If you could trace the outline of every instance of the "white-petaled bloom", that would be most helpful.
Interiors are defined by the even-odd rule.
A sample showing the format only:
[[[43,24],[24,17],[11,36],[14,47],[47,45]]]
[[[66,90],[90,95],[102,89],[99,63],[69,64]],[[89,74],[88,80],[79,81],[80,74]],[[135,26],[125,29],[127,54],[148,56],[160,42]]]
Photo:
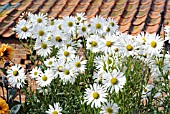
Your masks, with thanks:
[[[56,59],[53,57],[51,58],[50,58],[44,61],[44,63],[47,67],[52,68],[50,67],[54,67]]]
[[[147,99],[148,98],[146,97],[151,95],[151,91],[154,87],[154,85],[152,84],[147,84],[143,89],[141,98],[143,99]]]
[[[47,40],[43,38],[44,39],[36,39],[35,45],[34,49],[39,51],[37,51],[38,55],[40,55],[46,57],[47,55],[51,53],[51,48],[52,44]]]
[[[169,44],[170,42],[170,26],[166,26],[164,29],[165,33],[165,41],[169,40]]]
[[[40,75],[42,72],[40,68],[36,67],[34,68],[30,71],[30,75],[31,79],[36,79],[39,75],[40,77]]]
[[[32,33],[31,32],[31,25],[29,21],[23,20],[19,20],[19,21],[15,28],[13,28],[14,32],[15,30],[18,35],[20,40],[21,39],[28,39],[26,38],[31,37]]]
[[[109,23],[110,32],[114,32],[118,30],[119,27],[116,21],[111,18],[108,18],[107,21],[107,23]]]
[[[145,49],[147,54],[151,54],[151,56],[155,55],[156,56],[162,51],[164,42],[163,38],[159,38],[161,37],[155,34],[150,34],[148,39],[146,41],[146,48]]]
[[[75,57],[75,55],[76,51],[72,48],[74,47],[68,46],[70,47],[65,46],[65,47],[59,49],[58,55],[59,59],[69,60],[67,61],[69,61]]]
[[[52,105],[49,105],[49,107],[48,111],[45,112],[48,114],[63,114],[61,113],[62,109],[62,106],[61,108],[59,103],[54,103],[53,107]]]
[[[77,29],[79,30],[77,30],[80,36],[88,37],[89,33],[90,35],[90,31],[91,29],[87,26],[89,25],[87,21],[83,23],[81,23],[77,26],[78,28]]]
[[[47,14],[39,13],[40,14],[36,14],[32,15],[31,20],[33,26],[41,25],[42,24],[46,25],[47,23]]]
[[[54,67],[52,67],[52,69],[54,72],[54,77],[57,78],[58,77],[60,72],[63,72],[65,61],[66,60],[61,59],[57,59],[55,63],[54,62]]]
[[[102,83],[102,73],[98,73],[94,72],[93,74],[93,78],[95,83]]]
[[[95,16],[97,17],[94,17],[90,20],[91,24],[90,29],[91,27],[91,30],[95,33],[97,33],[101,35],[103,32],[103,27],[105,26],[106,22],[107,21],[103,18],[99,16]]]
[[[80,41],[81,40],[76,41],[72,41],[71,37],[67,37],[67,40],[64,40],[62,44],[62,47],[66,47],[64,46],[69,47],[70,46],[74,48],[75,50],[79,47],[81,47],[80,44],[81,46]]]
[[[83,23],[82,22],[87,20],[87,18],[83,16],[85,16],[85,13],[77,13],[76,16],[77,22]]]
[[[16,65],[9,67],[11,68],[7,70],[7,75],[8,81],[12,87],[16,87],[19,88],[23,87],[23,84],[25,84],[25,80],[26,78],[24,70],[25,69],[20,66],[22,65],[17,64]]]
[[[44,87],[50,85],[51,82],[54,78],[53,71],[49,69],[45,70],[44,72],[43,74],[42,72],[38,78],[36,78],[36,83],[39,85],[37,86]]]
[[[118,112],[119,108],[117,104],[115,103],[109,102],[107,102],[103,104],[101,108],[100,114],[116,114]]]
[[[66,63],[64,66],[64,68],[62,70],[64,71],[60,72],[59,71],[59,76],[61,80],[62,80],[64,85],[68,83],[69,81],[72,85],[75,81],[75,79],[76,79],[78,74],[77,73],[72,67],[70,64]]]
[[[92,35],[88,38],[87,39],[86,47],[87,45],[86,49],[88,49],[95,53],[100,51],[101,39],[98,35]]]
[[[48,33],[47,30],[47,26],[46,26],[42,24],[43,25],[38,25],[33,27],[32,30],[32,35],[33,33],[32,38],[37,39],[47,38]]]
[[[69,17],[68,15],[67,17],[63,17],[62,30],[66,33],[75,34],[76,30],[76,18],[72,16]],[[73,34],[73,36],[74,36],[74,35]]]
[[[87,60],[83,60],[83,56],[81,57],[77,56],[69,62],[71,62],[70,64],[73,68],[73,70],[77,71],[75,72],[83,73],[85,71],[86,67]]]
[[[114,54],[115,52],[118,48],[115,44],[116,44],[118,40],[117,41],[117,36],[116,35],[106,34],[105,38],[101,39],[102,42],[100,46],[100,50],[106,54]]]
[[[133,39],[134,36],[126,35],[127,34],[122,34],[120,37],[119,43],[116,45],[119,47],[120,51],[121,54],[125,56],[131,56],[129,55],[133,56],[138,54],[138,50],[137,41],[136,43]]]
[[[53,32],[52,44],[56,47],[54,48],[58,48],[62,46],[63,44],[63,40],[67,40],[66,36],[60,31],[57,31]]]
[[[122,90],[122,89],[126,82],[126,76],[125,78],[124,73],[121,72],[116,70],[115,68],[113,71],[108,73],[106,72],[103,74],[102,83],[107,87],[111,94],[115,89],[116,94],[117,93]]]
[[[145,45],[145,44],[147,40],[148,38],[149,40],[149,33],[145,32],[147,33],[144,32],[140,32],[142,33],[138,34],[135,40],[140,43],[140,44]]]
[[[63,19],[56,19],[52,20],[50,24],[51,25],[50,28],[51,26],[51,31],[52,33],[58,31],[62,31],[62,29]]]
[[[101,107],[101,104],[107,102],[106,96],[107,98],[106,88],[98,84],[94,83],[92,86],[91,84],[89,89],[88,87],[85,91],[84,100],[87,104],[87,105],[91,104],[92,109],[93,107],[97,108]]]

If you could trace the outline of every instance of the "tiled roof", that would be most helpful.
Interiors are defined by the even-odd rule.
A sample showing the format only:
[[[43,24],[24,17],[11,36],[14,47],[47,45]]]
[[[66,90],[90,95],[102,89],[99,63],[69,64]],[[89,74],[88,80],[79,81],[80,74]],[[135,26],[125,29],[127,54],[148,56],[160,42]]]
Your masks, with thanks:
[[[51,17],[56,17],[54,18],[60,17],[74,15],[77,13],[84,12],[87,17],[87,18],[91,18],[95,16],[96,15],[100,15],[105,18],[110,17],[116,20],[119,25],[119,30],[124,33],[126,32],[130,34],[135,35],[143,31],[151,33],[155,32],[163,36],[164,35],[164,31],[163,30],[164,26],[170,25],[170,0],[0,0],[0,36],[5,37],[9,37],[15,33],[11,30],[15,25],[17,20],[22,12],[29,11],[27,12],[38,13],[38,12],[47,13]]]

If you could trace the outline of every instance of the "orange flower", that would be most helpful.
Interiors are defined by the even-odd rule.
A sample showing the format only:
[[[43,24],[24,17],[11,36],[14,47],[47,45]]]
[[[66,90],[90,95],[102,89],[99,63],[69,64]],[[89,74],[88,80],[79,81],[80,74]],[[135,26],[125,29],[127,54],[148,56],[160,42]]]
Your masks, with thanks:
[[[9,112],[9,107],[5,100],[1,98],[0,99],[0,114],[8,114]]]
[[[8,60],[12,60],[12,59],[14,55],[13,51],[14,53],[14,49],[12,47],[5,44],[2,44],[0,50],[0,61],[5,60],[3,59]]]

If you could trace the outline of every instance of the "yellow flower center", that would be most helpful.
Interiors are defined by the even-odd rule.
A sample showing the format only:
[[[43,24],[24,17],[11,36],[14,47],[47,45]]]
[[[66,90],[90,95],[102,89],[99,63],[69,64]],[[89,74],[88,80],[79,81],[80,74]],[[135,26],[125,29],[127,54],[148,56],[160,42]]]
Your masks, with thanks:
[[[71,46],[71,44],[66,44],[67,47]]]
[[[18,75],[18,71],[16,69],[14,72],[13,70],[13,75],[16,76]]]
[[[99,97],[99,93],[98,92],[94,92],[92,96],[93,96],[94,99],[98,99]]]
[[[45,49],[47,48],[47,44],[43,43],[42,42],[41,46],[44,50]]]
[[[85,32],[86,31],[86,27],[82,27],[82,31]]]
[[[69,27],[72,27],[73,26],[73,22],[69,22],[67,23]]]
[[[77,20],[80,21],[81,19],[81,17],[77,17]]]
[[[34,72],[35,77],[38,73],[39,72]]]
[[[114,25],[114,22],[110,22],[110,24],[113,28]]]
[[[39,17],[37,20],[38,23],[41,23],[42,21],[41,17],[40,19]]]
[[[43,36],[44,35],[44,31],[42,30],[41,30],[38,32],[39,36]]]
[[[56,69],[60,72],[62,72],[62,66],[58,66],[58,69]]]
[[[110,107],[106,109],[107,114],[112,114],[113,113],[113,109]]]
[[[126,48],[128,51],[132,51],[133,49],[132,45],[128,44],[126,47]]]
[[[53,114],[58,114],[58,112],[56,110],[51,113]]]
[[[53,62],[51,61],[50,60],[48,64],[51,65],[52,65]]]
[[[101,27],[101,24],[100,23],[96,23],[95,27],[98,29],[102,28]]]
[[[62,24],[58,25],[58,27],[61,31],[62,27],[61,29],[61,25]]]
[[[92,47],[96,47],[97,43],[96,41],[94,41],[90,42],[90,43]]]
[[[53,25],[55,24],[54,21],[51,21],[50,24]]]
[[[143,42],[146,42],[146,38],[144,37],[142,38]]]
[[[75,65],[76,67],[80,67],[81,65],[81,63],[80,62],[76,62]]]
[[[106,32],[110,32],[110,28],[108,26],[106,29]]]
[[[48,40],[49,42],[52,38],[50,35],[48,38]]]
[[[64,56],[67,56],[65,57],[69,56],[69,52],[68,51],[64,51]]]
[[[70,73],[69,70],[64,70],[64,74],[67,75],[71,74]]]
[[[27,27],[25,26],[20,29],[24,32],[27,32]]]
[[[114,51],[117,52],[120,50],[117,48],[115,48]]]
[[[113,77],[110,81],[113,85],[117,84],[117,79]]]
[[[62,41],[60,36],[56,36],[56,38],[55,38],[57,42],[61,42]]]
[[[42,76],[42,80],[45,81],[47,81],[47,76],[43,75],[45,76]]]
[[[150,43],[151,47],[155,48],[157,45],[158,44],[154,41],[153,41]]]
[[[106,44],[106,46],[111,47],[112,43],[111,41],[107,41]]]
[[[145,87],[144,92],[147,92],[147,89]]]
[[[107,61],[108,64],[111,64],[112,62],[111,58],[110,60],[109,58]]]

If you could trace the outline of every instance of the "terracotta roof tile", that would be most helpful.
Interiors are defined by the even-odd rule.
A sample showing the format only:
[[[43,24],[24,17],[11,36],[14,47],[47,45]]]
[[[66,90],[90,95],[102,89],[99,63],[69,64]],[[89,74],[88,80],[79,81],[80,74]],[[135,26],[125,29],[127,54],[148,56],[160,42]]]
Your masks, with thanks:
[[[77,13],[85,12],[85,16],[88,18],[91,18],[97,15],[99,15],[105,18],[110,17],[116,21],[119,25],[119,30],[125,33],[129,33],[133,35],[135,35],[141,32],[142,31],[150,32],[151,33],[160,31],[161,36],[162,35],[164,34],[163,29],[164,26],[166,26],[170,25],[170,0],[0,0],[0,36],[5,37],[10,37],[15,32],[12,32],[12,27],[15,27],[15,22],[19,20],[18,19],[21,13],[27,11],[34,13],[42,12],[43,13],[48,13],[48,16],[56,18],[59,17],[74,15]],[[162,14],[159,12],[163,12]]]

